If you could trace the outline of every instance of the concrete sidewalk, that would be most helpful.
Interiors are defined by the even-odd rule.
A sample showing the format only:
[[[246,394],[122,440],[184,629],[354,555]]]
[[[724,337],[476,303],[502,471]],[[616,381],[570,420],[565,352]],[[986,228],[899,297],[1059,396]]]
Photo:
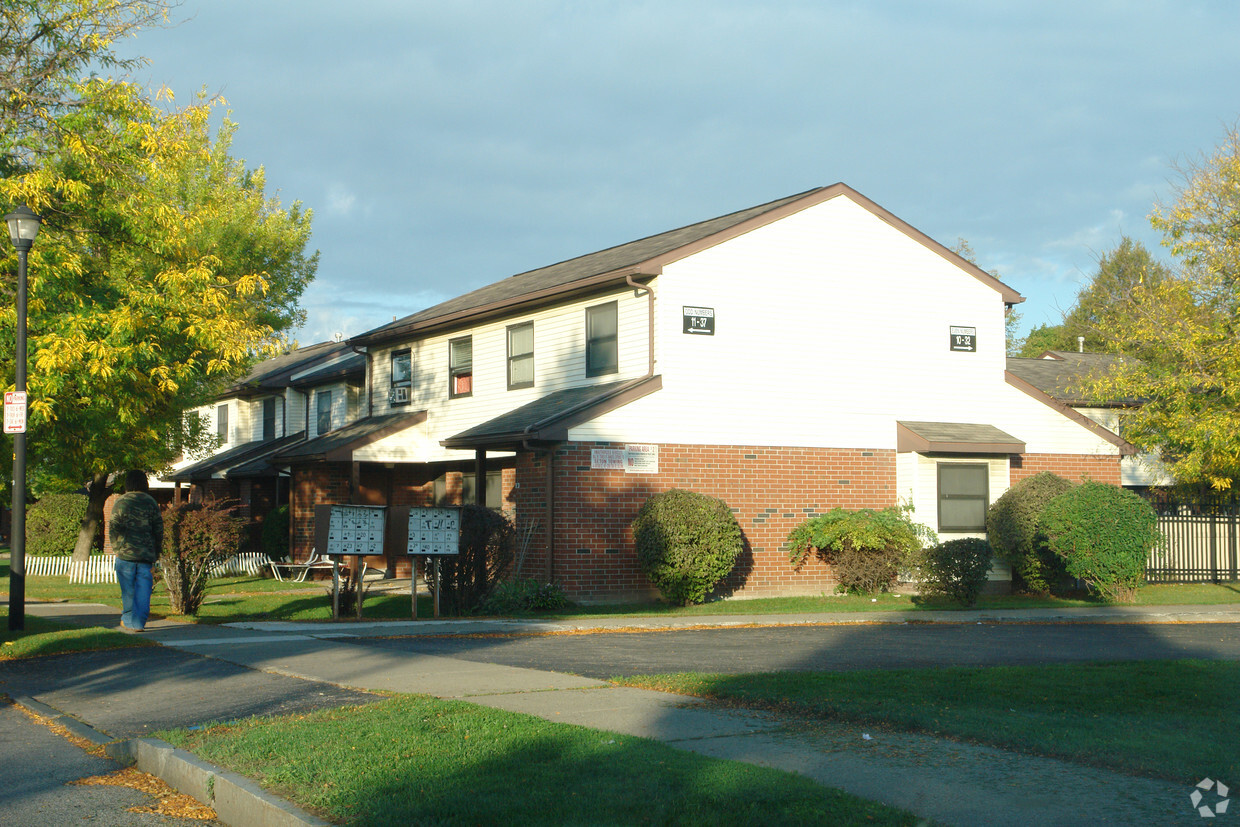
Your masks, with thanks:
[[[1240,607],[1179,606],[985,612],[920,612],[671,618],[608,618],[550,622],[489,620],[389,621],[326,623],[243,623],[204,627],[156,620],[145,636],[168,646],[267,673],[357,689],[425,693],[634,736],[647,737],[702,754],[798,772],[820,782],[948,824],[1199,824],[1200,817],[1190,804],[1188,786],[1128,776],[1064,762],[920,735],[865,730],[857,726],[804,721],[722,709],[692,698],[621,687],[579,676],[397,651],[365,644],[368,636],[510,633],[531,634],[567,631],[841,623],[1240,622]],[[29,613],[90,625],[114,625],[115,609],[67,604],[28,605]],[[90,723],[90,703],[83,699],[78,710],[64,710]]]

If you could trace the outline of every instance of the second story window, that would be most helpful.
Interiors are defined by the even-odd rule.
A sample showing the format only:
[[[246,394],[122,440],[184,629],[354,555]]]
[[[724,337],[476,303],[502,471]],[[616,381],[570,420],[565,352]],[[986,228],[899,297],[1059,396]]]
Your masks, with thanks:
[[[589,377],[618,372],[618,306],[616,301],[586,308],[586,375]]]
[[[262,441],[269,441],[274,439],[276,434],[276,417],[277,401],[275,397],[271,397],[263,400],[262,405]]]
[[[534,383],[534,322],[528,322],[507,327],[508,367],[508,390],[532,387]]]
[[[472,395],[472,337],[469,336],[450,340],[449,348],[450,398]]]
[[[228,442],[229,436],[229,413],[227,404],[217,406],[216,413],[216,428],[217,436],[224,442]]]
[[[326,434],[332,430],[332,393],[329,391],[320,391],[316,393],[317,431],[319,435]]]
[[[389,402],[394,405],[401,405],[408,404],[410,400],[411,376],[411,354],[409,349],[399,351],[394,351],[391,355],[391,370]]]

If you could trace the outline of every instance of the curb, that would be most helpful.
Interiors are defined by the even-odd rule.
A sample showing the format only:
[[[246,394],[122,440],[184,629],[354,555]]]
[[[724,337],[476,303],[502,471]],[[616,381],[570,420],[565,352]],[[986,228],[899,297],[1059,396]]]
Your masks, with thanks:
[[[108,757],[124,765],[131,765],[162,780],[177,790],[214,809],[219,821],[232,827],[331,827],[331,823],[310,814],[262,789],[252,780],[204,761],[157,738],[115,740],[52,707],[27,697],[13,697],[11,701],[32,713],[66,728],[73,734],[103,748]]]
[[[219,820],[236,827],[330,827],[331,823],[316,817],[263,790],[251,780],[236,773],[219,768],[165,742],[154,738],[141,738],[111,743],[105,749],[109,757],[122,763],[136,765],[138,769],[156,776],[178,790],[215,809]]]

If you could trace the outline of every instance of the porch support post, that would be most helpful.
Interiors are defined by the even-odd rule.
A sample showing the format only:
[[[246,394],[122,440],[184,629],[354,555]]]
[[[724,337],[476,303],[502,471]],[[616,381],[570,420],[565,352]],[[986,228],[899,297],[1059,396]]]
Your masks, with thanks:
[[[486,503],[486,449],[476,449],[475,462],[475,478],[474,482],[475,504],[481,506],[485,507]]]

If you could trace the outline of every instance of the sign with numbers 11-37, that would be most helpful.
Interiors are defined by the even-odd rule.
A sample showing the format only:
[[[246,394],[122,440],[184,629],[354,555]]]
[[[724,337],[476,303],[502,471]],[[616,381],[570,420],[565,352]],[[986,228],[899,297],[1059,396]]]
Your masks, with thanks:
[[[451,507],[437,508],[415,508],[409,508],[407,554],[415,556],[446,556],[459,554],[460,532],[460,508]]]

